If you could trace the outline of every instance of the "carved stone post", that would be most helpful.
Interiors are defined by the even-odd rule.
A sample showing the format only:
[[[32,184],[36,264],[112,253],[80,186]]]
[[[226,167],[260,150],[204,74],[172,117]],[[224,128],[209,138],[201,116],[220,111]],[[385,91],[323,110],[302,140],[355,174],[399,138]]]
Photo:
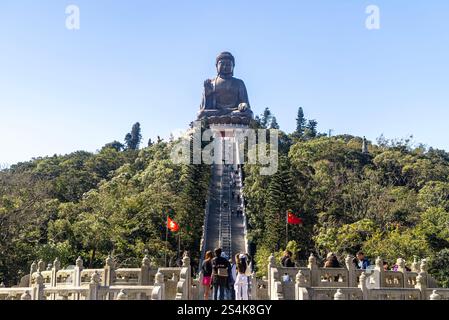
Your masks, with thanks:
[[[105,262],[104,271],[104,276],[102,281],[102,285],[104,286],[108,286],[112,285],[114,278],[113,276],[114,272],[114,264],[112,259],[109,255]]]
[[[334,300],[346,300],[345,296],[342,292],[341,289],[338,289],[334,296]]]
[[[117,296],[116,300],[128,300],[128,296],[125,292],[124,289],[122,289]]]
[[[30,268],[29,287],[30,286],[31,288],[32,284],[33,275],[36,271],[37,273],[37,265],[36,261],[33,261],[33,262]]]
[[[398,258],[396,263],[398,267],[398,272],[401,272],[402,274],[402,286],[400,286],[404,288],[406,287],[405,282],[406,284],[406,277],[405,273],[407,272],[406,269],[405,264],[405,260],[401,258]]]
[[[152,293],[151,300],[159,300],[157,299],[165,300],[165,289],[164,276],[161,272],[157,271],[159,272],[155,275],[155,282],[154,287]]]
[[[114,264],[113,260],[111,256],[108,256],[105,263],[103,277],[102,282],[102,286],[107,287],[108,287],[112,285],[115,279],[115,275]],[[113,296],[108,293],[106,296],[106,300],[111,300]]]
[[[316,257],[315,257],[312,252],[308,260],[308,267],[310,270],[310,285],[311,287],[315,287],[319,286],[319,284],[320,278],[319,280],[320,274],[318,268]]]
[[[384,280],[384,273],[383,264],[383,260],[381,257],[377,257],[375,264],[374,272],[373,272],[372,276],[374,280],[374,288],[381,288]]]
[[[416,273],[420,272],[419,267],[418,260],[417,262],[417,258],[415,255],[414,260],[414,261],[411,266],[411,271],[414,272],[418,272]]]
[[[35,273],[34,274],[34,283],[32,289],[33,287],[33,300],[45,300],[44,291],[44,280],[42,275],[40,271],[39,270]]]
[[[73,286],[77,287],[81,287],[81,274],[83,269],[84,269],[83,265],[83,261],[81,257],[78,257],[75,264],[74,273]],[[74,300],[80,300],[80,295],[81,294],[77,293],[72,296],[74,296]]]
[[[39,271],[41,272],[46,270],[45,266],[45,262],[41,259],[40,259],[37,266],[38,270]]]
[[[20,300],[31,300],[32,298],[28,290],[26,291],[21,295]]]
[[[52,287],[56,287],[57,285],[57,273],[60,269],[61,265],[59,260],[57,257],[54,261],[54,262],[51,269],[51,273],[50,286]],[[56,298],[57,294],[51,294],[51,300],[56,300]]]
[[[146,285],[150,285],[150,272],[149,274],[150,268],[150,260],[146,254],[142,261],[140,276],[139,283],[144,286]]]
[[[89,292],[88,299],[91,300],[98,300],[98,290],[100,286],[100,276],[96,270],[91,276],[91,280],[89,284]]]
[[[52,287],[56,287],[57,285],[57,273],[60,269],[61,268],[61,264],[58,258],[57,257],[54,261],[52,269],[51,281],[51,285]]]
[[[360,288],[362,292],[363,300],[369,300],[370,298],[368,288],[366,282],[367,277],[366,276],[365,272],[363,272],[360,277],[359,282],[359,288]]]
[[[427,287],[426,275],[424,272],[420,272],[417,277],[416,279],[416,283],[415,288],[420,290],[420,298],[421,300],[425,300],[427,299],[426,295]]]
[[[192,282],[191,269],[191,265],[190,258],[186,255],[185,255],[182,260],[183,264],[183,268],[187,268],[187,271],[185,276],[186,286],[187,291],[186,294],[187,294],[186,299],[189,300],[191,299],[192,295]]]
[[[78,257],[75,264],[76,264],[74,269],[75,271],[74,283],[72,284],[76,287],[80,287],[81,285],[81,273],[83,269],[83,261],[81,257]]]
[[[345,259],[345,264],[348,271],[348,287],[356,287],[357,285],[357,279],[355,269],[356,271],[355,265],[353,262],[354,257],[350,256],[352,255],[347,255]]]
[[[300,269],[296,276],[295,291],[295,300],[309,300],[309,294],[307,289],[308,285],[306,281],[306,278],[304,274]]]
[[[424,277],[426,285],[427,287],[428,285],[428,266],[427,259],[423,259],[421,260],[420,269],[420,274]]]
[[[430,296],[430,300],[440,300],[442,299],[440,295],[438,294],[436,290],[433,290],[433,292]]]

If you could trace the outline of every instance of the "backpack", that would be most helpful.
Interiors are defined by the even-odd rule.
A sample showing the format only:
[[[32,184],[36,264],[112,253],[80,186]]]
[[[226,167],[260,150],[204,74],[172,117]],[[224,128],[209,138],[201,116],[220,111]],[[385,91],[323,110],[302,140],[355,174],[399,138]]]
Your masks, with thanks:
[[[215,272],[215,268],[217,269],[217,273],[214,272],[215,276],[216,275],[220,277],[227,277],[228,275],[228,269],[226,264],[222,262],[220,264],[219,259],[220,258],[215,258],[214,260],[213,267],[214,265],[214,270]],[[222,259],[226,262],[228,261],[223,258]]]
[[[228,268],[224,267],[218,267],[217,270],[217,275],[221,277],[227,277],[228,275]]]

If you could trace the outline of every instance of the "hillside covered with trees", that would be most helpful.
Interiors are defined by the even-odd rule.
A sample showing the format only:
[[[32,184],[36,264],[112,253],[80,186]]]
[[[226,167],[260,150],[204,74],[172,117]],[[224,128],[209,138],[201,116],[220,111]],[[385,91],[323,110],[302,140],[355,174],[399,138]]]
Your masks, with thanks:
[[[429,259],[432,274],[445,286],[449,286],[449,154],[445,151],[413,145],[407,140],[388,140],[382,137],[375,143],[369,143],[367,152],[362,152],[362,138],[346,135],[330,137],[317,131],[317,121],[305,119],[303,110],[299,107],[296,130],[288,134],[280,131],[279,171],[273,176],[260,176],[258,164],[244,166],[245,182],[244,192],[249,226],[249,239],[255,249],[258,275],[265,275],[268,255],[286,248],[285,211],[291,209],[303,219],[303,225],[289,227],[289,235],[298,263],[305,260],[312,252],[322,259],[331,251],[342,257],[362,249],[371,260],[381,256],[392,265],[398,257],[403,257],[409,265],[415,257]],[[194,262],[198,261],[205,203],[210,176],[210,167],[203,165],[176,165],[169,160],[174,141],[149,141],[148,146],[141,148],[140,124],[136,123],[124,139],[125,144],[115,141],[107,144],[95,153],[80,151],[67,155],[39,158],[12,166],[0,172],[0,281],[13,286],[20,277],[28,273],[31,262],[41,258],[48,262],[58,257],[64,266],[71,265],[80,255],[89,267],[100,267],[110,253],[120,267],[136,266],[147,252],[155,265],[163,265],[165,252],[173,265],[177,259],[178,239],[170,232],[168,253],[165,248],[165,221],[168,210],[180,226],[181,250],[189,250]],[[276,119],[268,108],[255,120],[254,127],[280,129]]]
[[[30,162],[20,163],[0,172],[0,281],[13,286],[20,277],[28,273],[33,260],[42,259],[48,263],[59,257],[63,266],[73,265],[77,257],[81,256],[88,267],[101,267],[110,253],[119,267],[138,265],[146,252],[156,265],[164,265],[165,252],[172,265],[176,262],[179,238],[170,233],[168,251],[166,253],[165,238],[166,232],[165,223],[168,211],[172,212],[171,217],[184,227],[180,230],[181,250],[190,250],[192,258],[198,258],[206,195],[209,184],[210,170],[208,166],[188,165],[174,165],[170,159],[171,143],[160,140],[153,144],[150,140],[147,147],[139,150],[141,138],[138,122],[125,139],[125,145],[115,141],[106,145],[96,153],[78,151],[68,155],[34,159]]]
[[[330,137],[316,132],[316,121],[306,121],[301,107],[298,112],[296,131],[288,135],[281,132],[279,166],[277,174],[270,176],[260,176],[257,165],[246,165],[245,192],[250,229],[250,239],[257,248],[258,274],[264,276],[266,262],[269,254],[286,248],[286,210],[292,209],[304,220],[303,226],[290,226],[288,239],[297,242],[292,244],[299,260],[305,261],[312,252],[323,260],[329,251],[335,253],[344,261],[344,255],[363,250],[372,261],[379,255],[392,266],[398,257],[404,258],[409,267],[415,258],[430,259],[431,273],[446,287],[449,282],[449,153],[421,146],[415,147],[406,139],[390,141],[380,136],[376,144],[369,144],[367,153],[362,152],[363,138],[346,135]],[[270,127],[270,113],[267,109],[260,119],[259,126]]]

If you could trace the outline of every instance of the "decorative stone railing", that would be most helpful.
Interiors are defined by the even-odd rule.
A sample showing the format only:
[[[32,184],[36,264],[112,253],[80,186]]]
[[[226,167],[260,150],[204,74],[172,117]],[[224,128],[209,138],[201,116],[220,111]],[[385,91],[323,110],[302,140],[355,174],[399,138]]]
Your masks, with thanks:
[[[32,292],[32,288],[24,287],[20,288],[0,288],[0,300],[31,300],[32,298],[31,294]]]
[[[433,288],[429,289],[429,285],[434,286],[435,281],[427,272],[427,260],[422,260],[418,270],[416,260],[413,266],[413,271],[406,271],[405,264],[402,259],[398,259],[399,271],[384,271],[381,258],[377,258],[375,268],[371,270],[357,270],[352,262],[353,258],[349,256],[345,260],[347,268],[319,268],[316,263],[316,259],[312,254],[307,268],[288,268],[278,267],[273,256],[269,257],[268,278],[269,298],[273,300],[287,299],[308,300],[325,300],[329,299],[344,300],[422,300],[431,299],[432,293],[434,300],[449,298],[449,289],[439,289]]]
[[[307,291],[308,298],[304,300],[358,300],[363,300],[363,292],[358,288],[330,288],[320,287],[318,288],[309,288]],[[335,299],[335,296],[338,292],[341,296]]]
[[[65,270],[59,270],[61,263],[56,259],[51,270],[43,270],[44,262],[32,263],[30,274],[22,280],[20,284],[24,284],[24,279],[28,280],[28,286],[17,288],[0,288],[0,300],[110,300],[119,299],[146,300],[153,299],[173,300],[178,299],[187,300],[193,298],[193,287],[198,288],[198,283],[194,286],[191,275],[190,258],[186,256],[183,259],[183,266],[179,268],[159,268],[151,267],[149,259],[146,255],[140,268],[116,268],[112,260],[109,256],[103,269],[84,269],[82,258],[77,258],[75,269]]]
[[[251,295],[251,300],[269,300],[268,285],[268,280],[265,278],[261,279],[256,277],[254,272],[251,276],[250,280],[251,286],[250,297]]]
[[[77,259],[76,266],[73,270],[58,270],[59,265],[57,260],[51,270],[41,270],[43,263],[33,263],[29,277],[29,286],[25,287],[8,288],[0,287],[0,300],[175,300],[193,300],[202,299],[201,278],[191,279],[190,257],[184,256],[182,268],[155,268],[150,266],[148,256],[143,259],[141,268],[115,268],[111,258],[107,259],[104,269],[84,269],[82,259]],[[449,289],[435,288],[435,281],[427,272],[427,264],[424,259],[418,269],[415,264],[413,271],[406,271],[404,267],[397,271],[383,271],[382,259],[377,259],[374,270],[356,270],[351,257],[346,258],[346,268],[317,268],[315,257],[310,256],[308,268],[285,268],[276,266],[273,255],[269,261],[269,270],[268,279],[256,279],[254,272],[251,277],[251,300],[258,300],[415,300],[449,300]]]

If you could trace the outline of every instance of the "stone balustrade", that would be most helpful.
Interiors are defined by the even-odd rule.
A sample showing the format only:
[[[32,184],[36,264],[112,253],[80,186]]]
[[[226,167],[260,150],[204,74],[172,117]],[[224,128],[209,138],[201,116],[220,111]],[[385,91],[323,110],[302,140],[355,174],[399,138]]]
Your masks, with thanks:
[[[273,256],[269,258],[267,285],[270,299],[275,300],[283,299],[288,300],[393,300],[430,300],[432,295],[437,300],[449,298],[449,289],[435,289],[435,281],[427,272],[427,262],[424,258],[418,268],[416,260],[412,266],[412,271],[407,271],[403,259],[398,259],[398,271],[383,271],[382,259],[378,258],[373,270],[357,270],[352,262],[354,257],[348,256],[345,260],[346,268],[321,268],[317,266],[316,258],[311,254],[307,268],[286,268],[278,266]]]
[[[60,263],[56,259],[51,270],[44,270],[44,262],[33,263],[30,269],[30,274],[23,278],[21,282],[22,287],[10,288],[0,288],[0,300],[128,300],[173,300],[178,299],[187,300],[193,298],[193,281],[191,276],[190,257],[184,256],[182,268],[158,268],[151,266],[149,258],[145,255],[140,268],[116,268],[111,257],[107,258],[103,269],[84,269],[82,258],[78,258],[73,269],[60,269]]]
[[[32,263],[30,274],[23,278],[20,284],[24,284],[26,279],[29,283],[22,287],[6,288],[0,286],[0,300],[193,300],[202,299],[201,274],[198,279],[192,279],[191,275],[190,258],[186,255],[183,259],[183,266],[179,268],[156,268],[150,265],[148,257],[143,258],[141,268],[116,268],[110,256],[106,261],[103,269],[84,269],[82,260],[78,258],[74,269],[68,270],[60,269],[56,260],[51,269],[43,269],[44,262]],[[254,272],[250,278],[251,287],[250,296],[252,300],[418,300],[449,300],[449,289],[437,288],[436,282],[427,272],[427,261],[423,260],[419,266],[414,265],[411,272],[402,267],[395,271],[384,271],[380,258],[377,259],[373,270],[357,270],[352,263],[352,257],[346,257],[346,268],[321,268],[317,266],[316,259],[312,254],[307,267],[295,268],[284,268],[277,265],[273,256],[269,257],[268,278],[256,278]]]
[[[267,279],[265,277],[261,279],[256,277],[255,273],[253,273],[250,278],[251,287],[250,294],[251,300],[269,300],[268,283]]]

